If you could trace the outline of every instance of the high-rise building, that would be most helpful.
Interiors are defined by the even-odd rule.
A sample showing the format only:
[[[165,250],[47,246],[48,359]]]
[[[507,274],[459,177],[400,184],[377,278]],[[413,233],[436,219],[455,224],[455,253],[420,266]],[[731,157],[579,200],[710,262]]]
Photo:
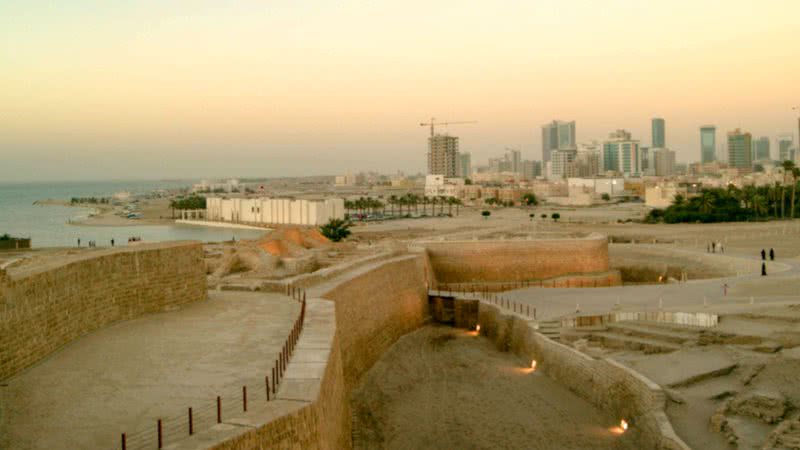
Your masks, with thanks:
[[[701,155],[701,163],[707,163],[712,162],[716,160],[716,127],[713,125],[708,125],[700,127]]]
[[[652,148],[665,148],[665,120],[662,118],[652,118]]]
[[[554,179],[565,178],[570,175],[569,170],[570,163],[572,163],[575,159],[577,154],[577,150],[557,150],[551,153],[552,162],[551,170],[551,174]]]
[[[794,161],[795,157],[795,153],[793,147],[793,135],[789,134],[778,136],[777,144],[779,156],[779,160],[782,162],[788,160]]]
[[[459,153],[458,160],[459,163],[458,168],[458,176],[462,178],[469,178],[471,174],[472,170],[471,165],[471,155],[468,151],[464,153]]]
[[[768,137],[761,137],[754,140],[752,144],[752,156],[754,161],[771,160],[770,151],[770,141]]]
[[[641,159],[641,167],[642,173],[648,174],[648,172],[653,172],[648,169],[652,169],[650,147],[642,146],[640,147]]]
[[[542,172],[542,165],[540,161],[523,160],[521,164],[522,168],[521,174],[524,179],[532,180],[539,176],[541,176]]]
[[[449,178],[453,178],[458,176],[458,161],[459,149],[458,137],[446,135],[437,134],[434,136],[429,137],[428,166],[428,174],[435,175],[443,175]]]
[[[510,148],[506,148],[505,158],[509,163],[510,166],[509,171],[516,173],[520,173],[522,169],[521,164],[521,151],[516,149]]]
[[[608,140],[604,141],[603,146],[603,170],[617,172],[622,174],[626,177],[641,175],[641,156],[638,140],[633,140],[630,133],[624,130],[617,130],[609,136]]]
[[[658,148],[653,151],[654,172],[656,176],[663,176],[661,177],[672,176],[675,172],[675,152],[665,148]]]
[[[730,168],[736,168],[741,173],[749,173],[752,171],[751,144],[752,138],[750,133],[744,132],[737,128],[737,129],[728,133],[728,164]]]
[[[542,153],[543,161],[547,162],[551,160],[551,155],[552,151],[560,149],[575,149],[575,138],[576,134],[574,121],[567,122],[563,121],[554,121],[542,126]]]

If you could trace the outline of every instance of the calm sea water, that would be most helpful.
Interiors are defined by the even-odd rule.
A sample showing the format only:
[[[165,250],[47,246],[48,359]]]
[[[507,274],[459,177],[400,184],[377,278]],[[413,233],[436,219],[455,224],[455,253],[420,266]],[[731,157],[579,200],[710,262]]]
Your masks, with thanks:
[[[117,245],[125,245],[129,236],[140,236],[144,241],[197,240],[208,242],[236,239],[251,239],[261,235],[261,231],[218,228],[183,225],[144,225],[118,227],[69,225],[68,220],[86,217],[91,209],[45,205],[34,205],[35,200],[52,199],[68,199],[72,197],[110,196],[116,192],[127,191],[134,193],[142,193],[157,189],[177,188],[189,186],[191,182],[139,181],[114,181],[110,182],[11,183],[0,183],[0,234],[7,233],[16,237],[31,237],[33,247],[75,246],[79,237],[83,245],[90,240],[96,241],[98,246],[108,246],[112,237]]]

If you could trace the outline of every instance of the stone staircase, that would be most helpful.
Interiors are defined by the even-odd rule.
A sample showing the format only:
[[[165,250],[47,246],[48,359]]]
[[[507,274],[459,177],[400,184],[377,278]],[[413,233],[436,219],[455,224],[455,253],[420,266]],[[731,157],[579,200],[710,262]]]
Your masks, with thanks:
[[[540,321],[538,332],[554,341],[560,341],[561,335],[561,324],[559,320],[551,320],[549,321]]]
[[[698,344],[703,328],[696,327],[641,321],[624,321],[607,324],[603,327],[596,327],[589,329],[576,328],[566,335],[565,339],[571,341],[584,338],[593,343],[597,343],[606,348],[641,351],[647,354],[672,352],[686,346],[693,346]]]

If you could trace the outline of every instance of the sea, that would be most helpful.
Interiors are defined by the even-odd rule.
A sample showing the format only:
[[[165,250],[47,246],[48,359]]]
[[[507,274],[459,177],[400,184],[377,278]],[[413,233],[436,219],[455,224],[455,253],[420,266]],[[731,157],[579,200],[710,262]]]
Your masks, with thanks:
[[[220,228],[178,224],[160,225],[102,226],[72,225],[70,221],[85,218],[92,212],[91,208],[33,204],[38,200],[54,199],[67,200],[73,197],[108,197],[118,192],[144,193],[160,189],[171,189],[190,186],[192,181],[112,181],[78,182],[6,183],[0,181],[0,235],[7,233],[14,237],[32,238],[31,246],[35,248],[50,247],[69,247],[76,246],[79,238],[84,247],[88,241],[95,241],[97,246],[109,246],[112,238],[116,245],[126,245],[129,237],[141,237],[142,241],[151,242],[178,240],[198,240],[204,242],[216,242],[234,239],[251,239],[259,237],[263,232],[255,230]]]

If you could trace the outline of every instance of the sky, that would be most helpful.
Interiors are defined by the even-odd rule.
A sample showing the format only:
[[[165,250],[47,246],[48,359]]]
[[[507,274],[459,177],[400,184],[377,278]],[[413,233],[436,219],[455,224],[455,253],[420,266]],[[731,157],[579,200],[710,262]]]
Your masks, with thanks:
[[[773,139],[783,133],[797,133],[797,112],[791,108],[800,104],[800,0],[706,0],[348,1],[240,1],[0,0],[0,181],[16,181],[283,176],[334,174],[360,170],[425,172],[428,128],[418,125],[433,117],[443,121],[471,120],[478,123],[439,128],[460,137],[461,151],[471,151],[474,165],[501,154],[506,147],[520,148],[524,159],[541,159],[541,125],[554,119],[577,121],[577,141],[602,139],[617,128],[627,129],[646,146],[650,144],[650,118],[664,117],[667,129],[667,146],[676,151],[679,162],[699,160],[699,125],[716,124],[720,143],[726,131],[738,127]]]

